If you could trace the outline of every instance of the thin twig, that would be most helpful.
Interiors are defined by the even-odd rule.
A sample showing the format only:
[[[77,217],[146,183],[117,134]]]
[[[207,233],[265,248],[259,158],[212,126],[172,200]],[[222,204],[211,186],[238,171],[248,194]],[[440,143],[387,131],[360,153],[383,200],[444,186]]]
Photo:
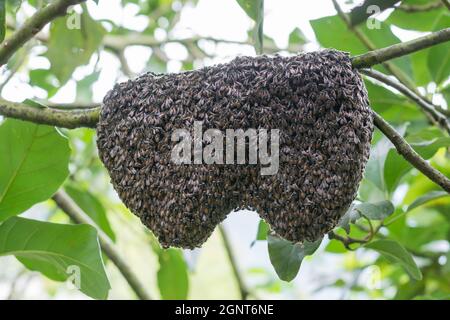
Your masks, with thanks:
[[[124,50],[118,50],[120,51],[116,51],[116,55],[118,58],[120,62],[121,67],[123,74],[129,78],[133,78],[135,75],[135,74],[131,69],[126,59]]]
[[[450,180],[440,172],[434,168],[415,151],[394,128],[379,115],[373,110],[374,123],[380,130],[393,144],[401,155],[416,168],[431,180],[440,186],[446,191],[450,194]]]
[[[225,229],[222,225],[219,225],[219,231],[222,238],[225,249],[232,268],[233,273],[237,282],[238,287],[240,292],[240,295],[242,300],[246,300],[248,296],[249,293],[245,285],[238,267],[233,251],[232,246],[228,237],[227,233]]]
[[[396,8],[399,10],[404,11],[409,13],[430,11],[441,8],[444,4],[442,0],[437,0],[437,1],[424,4],[402,4]]]
[[[414,249],[412,249],[407,246],[406,247],[407,251],[411,252],[414,256],[431,259],[433,260],[438,259],[441,255],[445,255],[445,252],[439,253],[441,252],[436,253],[428,252],[421,252]],[[364,232],[369,232],[369,229],[361,224],[355,223],[354,225],[359,229]],[[376,233],[377,238],[384,239],[388,237],[380,233]],[[389,225],[387,224],[383,224],[383,226],[387,227]]]
[[[38,33],[48,23],[59,16],[63,16],[66,14],[68,7],[78,4],[87,0],[58,0],[36,11],[36,13],[27,20],[22,27],[12,34],[10,38],[6,39],[0,46],[0,66],[4,65],[15,52]]]
[[[100,244],[102,250],[116,266],[128,283],[140,300],[151,300],[150,296],[142,285],[138,278],[131,269],[125,260],[121,256],[114,246],[109,238],[95,224],[77,205],[63,190],[59,190],[52,198],[58,206],[60,208],[77,224],[88,224],[94,226],[98,231],[98,236]]]
[[[343,243],[344,247],[348,250],[356,250],[350,246],[353,244],[361,244],[361,245],[365,244],[369,242],[373,239],[375,235],[377,235],[381,228],[384,226],[383,221],[381,221],[375,229],[373,226],[371,220],[367,217],[363,215],[362,215],[368,222],[370,228],[365,230],[368,234],[363,238],[362,239],[350,237],[350,236],[345,237],[340,235],[333,231],[329,232],[328,236],[330,240],[334,239],[339,241]]]
[[[434,109],[434,106],[431,105],[420,96],[402,84],[393,80],[387,76],[382,73],[375,70],[367,69],[361,69],[360,72],[368,76],[392,87],[396,89],[403,94],[408,98],[417,104],[426,112],[430,114],[437,123],[441,126],[450,134],[450,124],[447,118],[442,114]]]
[[[351,251],[356,250],[350,246],[353,244],[364,244],[368,242],[364,239],[360,239],[349,237],[345,237],[338,234],[332,231],[328,233],[328,238],[331,240],[337,240],[341,242],[343,242],[342,243],[346,249]]]

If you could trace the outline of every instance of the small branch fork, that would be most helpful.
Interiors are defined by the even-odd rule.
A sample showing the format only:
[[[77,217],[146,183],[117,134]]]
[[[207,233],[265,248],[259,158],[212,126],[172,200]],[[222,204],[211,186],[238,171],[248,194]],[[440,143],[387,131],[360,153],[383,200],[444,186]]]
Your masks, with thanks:
[[[365,216],[361,215],[368,223],[369,227],[370,228],[362,230],[367,232],[367,235],[363,238],[354,238],[349,236],[345,237],[340,235],[333,231],[329,232],[328,235],[329,239],[332,240],[334,239],[339,241],[343,244],[346,249],[352,251],[356,249],[351,247],[352,244],[358,244],[363,245],[370,242],[378,233],[380,229],[385,225],[383,219],[375,228],[373,225],[371,220]]]

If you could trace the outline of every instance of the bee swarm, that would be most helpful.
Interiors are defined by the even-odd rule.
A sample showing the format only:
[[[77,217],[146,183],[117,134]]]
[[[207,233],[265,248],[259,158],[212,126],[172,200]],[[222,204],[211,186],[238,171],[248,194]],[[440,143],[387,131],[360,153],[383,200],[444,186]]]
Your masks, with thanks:
[[[105,97],[97,129],[99,155],[110,174],[113,185],[126,206],[149,228],[157,235],[162,245],[189,248],[201,246],[211,234],[216,226],[233,210],[248,208],[257,211],[278,235],[293,242],[316,240],[333,228],[354,199],[369,155],[373,123],[366,90],[358,72],[353,69],[348,54],[333,49],[287,57],[275,56],[239,57],[228,63],[177,74],[157,75],[150,73],[117,85]],[[225,164],[205,164],[177,165],[171,161],[171,151],[174,144],[170,138],[174,129],[193,128],[194,121],[203,121],[203,129],[220,129],[280,129],[279,170],[276,175],[260,176],[260,164],[229,165]]]

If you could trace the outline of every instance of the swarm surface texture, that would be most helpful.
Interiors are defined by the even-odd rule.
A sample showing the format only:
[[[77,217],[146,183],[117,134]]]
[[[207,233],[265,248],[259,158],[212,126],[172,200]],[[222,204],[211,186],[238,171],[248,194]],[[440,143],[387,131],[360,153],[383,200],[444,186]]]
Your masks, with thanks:
[[[177,74],[156,75],[152,73],[144,74],[133,80],[118,84],[106,95],[97,129],[99,155],[110,174],[113,185],[126,206],[150,229],[156,234],[162,245],[189,248],[200,247],[211,234],[216,226],[233,210],[248,208],[257,211],[278,235],[293,242],[315,241],[333,228],[354,199],[369,155],[373,123],[366,90],[358,72],[352,68],[349,55],[332,49],[289,57],[239,57],[228,63]],[[173,130],[182,128],[193,130],[195,121],[203,121],[203,131],[212,128],[224,131],[228,129],[279,129],[279,171],[273,175],[260,175],[261,164],[174,164],[170,157],[175,143],[171,139]]]

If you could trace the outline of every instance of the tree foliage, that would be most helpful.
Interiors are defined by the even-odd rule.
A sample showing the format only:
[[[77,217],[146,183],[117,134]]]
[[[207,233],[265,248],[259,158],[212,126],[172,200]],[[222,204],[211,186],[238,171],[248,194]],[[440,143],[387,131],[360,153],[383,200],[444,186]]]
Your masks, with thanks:
[[[104,299],[108,297],[111,275],[109,265],[129,262],[128,267],[118,267],[126,281],[137,278],[153,298],[185,299],[190,297],[201,274],[195,274],[180,249],[161,249],[152,235],[133,219],[116,197],[96,153],[95,131],[87,128],[68,130],[4,117],[0,125],[0,256],[14,255],[24,268],[35,271],[54,281],[72,281],[71,266],[79,266],[81,274],[80,291],[91,298]],[[105,56],[114,60],[120,67],[113,82],[118,82],[144,71],[167,72],[176,63],[179,71],[195,69],[222,57],[220,49],[227,45],[243,48],[255,47],[255,53],[273,53],[294,54],[314,42],[322,47],[346,51],[354,56],[401,42],[399,28],[413,33],[438,31],[450,26],[450,13],[445,5],[437,3],[430,8],[426,0],[391,1],[384,21],[361,13],[361,9],[353,10],[348,21],[341,13],[309,21],[316,39],[307,39],[300,28],[292,29],[287,47],[279,47],[264,32],[264,1],[238,0],[229,4],[243,10],[252,21],[247,40],[232,41],[193,34],[179,38],[175,31],[184,11],[197,4],[197,0],[121,0],[122,10],[129,9],[145,21],[143,28],[138,30],[116,21],[95,19],[91,13],[97,2],[90,0],[77,5],[66,15],[51,20],[48,27],[18,48],[4,66],[0,89],[5,95],[13,78],[34,93],[22,102],[38,110],[46,108],[78,112],[94,109],[101,98],[96,93],[96,88],[102,80]],[[291,243],[273,234],[264,220],[254,225],[255,235],[253,244],[267,242],[267,258],[274,268],[259,270],[270,280],[254,286],[257,271],[233,265],[230,277],[237,273],[236,292],[248,292],[256,297],[277,293],[289,282],[302,277],[302,265],[317,257],[335,259],[344,267],[329,283],[322,282],[316,290],[339,288],[345,297],[360,297],[405,299],[450,298],[450,196],[415,168],[380,131],[375,131],[370,159],[356,199],[334,231],[314,243]],[[418,155],[446,176],[450,177],[449,134],[413,101],[379,81],[364,76],[372,108],[395,128]],[[379,64],[375,69],[397,80],[415,93],[445,118],[449,118],[450,77],[450,43],[446,42]],[[0,40],[4,44],[23,24],[16,12],[38,12],[51,1],[10,1],[0,1]],[[122,249],[120,239],[127,228],[140,236],[140,250],[154,259],[152,267],[138,271],[128,256],[130,248],[116,251],[123,255],[122,260],[108,254],[112,245]],[[76,225],[64,213],[50,198],[57,192],[65,192],[90,224]],[[361,284],[360,276],[369,266],[376,266],[381,280],[375,288]],[[131,69],[130,49],[146,48],[144,69]],[[70,87],[73,92],[73,103],[56,105],[51,99]],[[173,58],[170,46],[175,44],[184,54]],[[239,265],[239,256],[229,251],[230,262]],[[232,251],[230,244],[215,249]],[[38,210],[38,220],[33,219]]]

